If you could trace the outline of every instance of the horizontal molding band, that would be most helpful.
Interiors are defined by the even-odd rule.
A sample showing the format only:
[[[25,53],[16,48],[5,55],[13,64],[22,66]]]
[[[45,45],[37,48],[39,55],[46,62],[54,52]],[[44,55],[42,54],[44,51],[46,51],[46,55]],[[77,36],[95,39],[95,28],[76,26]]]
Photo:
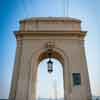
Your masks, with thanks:
[[[45,37],[49,36],[47,37],[52,36],[63,36],[74,37],[75,36],[80,37],[84,37],[86,35],[86,31],[15,31],[14,33],[16,37],[19,36],[42,36],[40,37],[47,36]]]

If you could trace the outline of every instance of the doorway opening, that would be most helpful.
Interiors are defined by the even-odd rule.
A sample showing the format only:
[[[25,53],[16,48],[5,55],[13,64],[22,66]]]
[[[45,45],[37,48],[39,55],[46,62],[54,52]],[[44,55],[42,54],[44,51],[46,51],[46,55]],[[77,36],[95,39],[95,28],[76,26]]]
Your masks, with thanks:
[[[55,58],[51,58],[51,60],[53,63],[53,69],[52,73],[49,73],[48,70],[48,65],[47,65],[49,60],[50,59],[46,58],[42,60],[41,60],[39,64],[38,65],[37,76],[36,95],[37,100],[46,99],[52,99],[59,100],[57,99],[64,100],[64,90],[63,75],[63,66],[61,62]]]

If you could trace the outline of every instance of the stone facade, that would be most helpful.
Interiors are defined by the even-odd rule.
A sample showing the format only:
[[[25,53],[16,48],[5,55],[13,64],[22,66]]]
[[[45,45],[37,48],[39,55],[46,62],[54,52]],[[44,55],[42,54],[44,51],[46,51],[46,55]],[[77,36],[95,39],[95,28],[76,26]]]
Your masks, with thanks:
[[[84,38],[86,34],[86,31],[82,31],[81,28],[81,21],[77,19],[62,17],[35,17],[37,18],[32,18],[20,21],[20,27],[19,31],[16,31],[15,34],[17,42],[16,55],[15,63],[14,67],[12,83],[11,88],[10,97],[9,95],[9,100],[35,100],[36,96],[36,83],[37,67],[40,61],[47,57],[46,54],[49,43],[53,48],[53,57],[57,59],[62,63],[63,67],[64,87],[64,99],[67,100],[90,100],[91,98],[91,94],[89,80],[87,67],[85,54],[84,45]],[[80,73],[81,82],[79,86],[74,86],[73,81],[72,73]]]

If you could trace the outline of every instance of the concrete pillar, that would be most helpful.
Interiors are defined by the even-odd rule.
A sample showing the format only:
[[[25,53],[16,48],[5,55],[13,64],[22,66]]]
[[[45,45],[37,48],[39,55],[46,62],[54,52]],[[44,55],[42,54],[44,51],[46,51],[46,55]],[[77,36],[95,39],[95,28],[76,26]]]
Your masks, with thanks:
[[[12,79],[11,90],[9,96],[9,100],[15,100],[16,95],[17,85],[19,74],[20,66],[19,68],[21,60],[20,57],[21,59],[22,49],[22,42],[19,38],[19,40],[17,40],[17,44],[16,53],[15,61],[13,73],[12,76],[13,74]]]

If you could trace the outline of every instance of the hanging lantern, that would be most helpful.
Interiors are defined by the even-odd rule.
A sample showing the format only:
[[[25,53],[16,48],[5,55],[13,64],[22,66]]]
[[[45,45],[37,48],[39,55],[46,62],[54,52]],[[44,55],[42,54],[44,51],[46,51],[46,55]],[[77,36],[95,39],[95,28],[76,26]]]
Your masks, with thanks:
[[[48,67],[48,72],[51,73],[53,72],[53,63],[50,58],[48,62],[47,61]]]
[[[48,55],[49,61],[47,62],[48,66],[48,72],[51,73],[53,72],[53,62],[51,61],[52,53],[52,49],[49,49],[48,51]]]

